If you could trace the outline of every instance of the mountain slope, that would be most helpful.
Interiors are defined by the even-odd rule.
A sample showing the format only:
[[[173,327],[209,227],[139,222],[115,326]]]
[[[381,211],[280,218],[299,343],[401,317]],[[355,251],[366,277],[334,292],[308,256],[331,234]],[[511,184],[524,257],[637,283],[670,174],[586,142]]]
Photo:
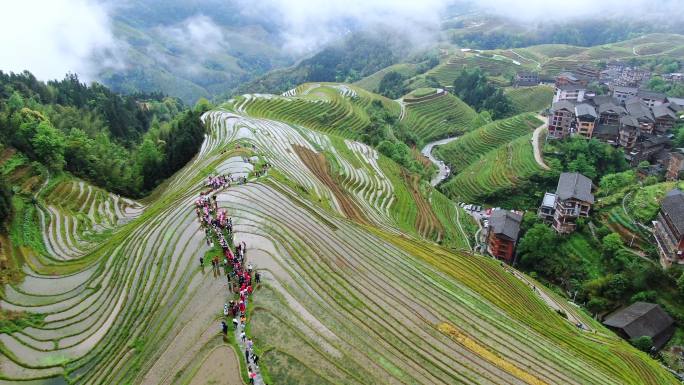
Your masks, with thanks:
[[[19,215],[13,225],[40,228],[55,244],[64,245],[62,258],[22,243],[26,258],[25,281],[4,287],[2,309],[46,314],[42,324],[0,334],[2,383],[32,379],[37,383],[127,383],[172,383],[191,379],[215,346],[232,343],[232,335],[221,341],[217,324],[222,306],[228,299],[224,276],[197,267],[198,257],[213,254],[194,213],[194,203],[209,174],[222,173],[248,177],[248,182],[210,193],[235,221],[234,243],[247,243],[247,261],[262,273],[262,280],[249,300],[247,332],[260,352],[262,371],[280,383],[406,383],[429,384],[466,383],[499,384],[675,384],[675,379],[655,362],[546,289],[518,273],[512,274],[491,259],[443,247],[430,241],[461,237],[456,231],[448,237],[439,234],[455,227],[441,222],[444,200],[367,145],[313,131],[305,126],[257,117],[229,105],[202,116],[209,131],[197,157],[143,202],[113,203],[116,197],[103,192],[102,198],[83,198],[95,192],[77,181],[51,179],[37,195],[38,210],[55,208],[57,220],[41,221],[39,215]],[[76,223],[91,211],[90,201],[124,212],[113,230],[95,229],[95,233],[108,234],[97,242],[83,242],[69,224],[50,229],[46,224]],[[582,331],[546,304],[553,301],[572,319],[581,321],[592,331]],[[257,172],[270,165],[264,177]],[[319,103],[329,103],[324,92]],[[413,207],[417,214],[404,213]],[[256,162],[244,161],[256,155]]]

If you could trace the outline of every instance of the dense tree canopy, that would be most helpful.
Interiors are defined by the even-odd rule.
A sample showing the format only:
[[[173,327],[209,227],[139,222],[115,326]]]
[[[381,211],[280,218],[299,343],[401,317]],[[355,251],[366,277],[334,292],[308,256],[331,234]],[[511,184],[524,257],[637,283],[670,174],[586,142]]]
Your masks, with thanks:
[[[455,94],[472,107],[479,111],[489,111],[494,119],[501,119],[513,113],[514,109],[509,99],[503,92],[503,90],[488,83],[487,78],[481,70],[477,68],[471,70],[464,68],[454,81],[453,85]]]
[[[558,161],[557,166],[564,171],[578,172],[583,174],[591,179],[601,178],[605,175],[623,171],[628,168],[628,164],[625,159],[622,151],[611,146],[594,139],[587,140],[582,138],[571,138],[554,143],[554,159]]]
[[[177,170],[193,157],[203,140],[204,132],[199,116],[208,108],[206,102],[200,103],[196,109],[183,111],[184,107],[180,101],[157,94],[121,96],[96,83],[89,86],[81,83],[76,75],[67,75],[64,80],[45,83],[37,81],[31,73],[7,74],[0,72],[0,143],[11,146],[56,172],[66,170],[112,191],[131,196],[140,196]]]
[[[399,73],[395,71],[391,71],[384,75],[379,84],[378,88],[378,92],[383,95],[391,99],[398,99],[406,93],[406,88],[404,84],[405,78]]]

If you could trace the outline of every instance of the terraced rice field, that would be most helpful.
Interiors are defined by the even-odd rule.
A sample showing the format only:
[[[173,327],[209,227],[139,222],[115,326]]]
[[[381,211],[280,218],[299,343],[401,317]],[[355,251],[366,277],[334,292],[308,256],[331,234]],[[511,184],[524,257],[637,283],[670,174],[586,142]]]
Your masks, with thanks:
[[[406,101],[406,116],[403,122],[424,142],[428,142],[450,136],[459,135],[471,130],[473,121],[477,115],[473,109],[458,98],[448,93],[437,94],[433,97],[425,97],[413,102]]]
[[[510,98],[516,112],[520,113],[527,112],[538,112],[547,109],[552,104],[554,93],[554,88],[550,86],[541,85],[539,86],[530,87],[508,88],[505,91],[506,95]]]
[[[463,68],[480,68],[492,81],[497,79],[501,82],[509,82],[509,79],[515,76],[516,72],[522,69],[522,66],[514,64],[511,60],[504,58],[499,60],[489,57],[484,57],[471,54],[465,56],[454,56],[444,63],[427,72],[426,75],[435,77],[442,86],[451,86]]]
[[[597,332],[583,332],[553,311],[523,282],[489,259],[462,251],[454,252],[420,237],[419,233],[434,238],[454,227],[451,201],[418,183],[368,146],[279,121],[248,115],[250,99],[235,100],[234,110],[218,109],[202,116],[209,131],[197,157],[142,204],[113,196],[68,176],[50,179],[37,200],[45,221],[32,218],[60,252],[32,250],[24,281],[3,287],[1,308],[44,314],[44,323],[0,335],[0,384],[200,384],[221,376],[207,369],[207,363],[223,362],[228,384],[245,371],[244,362],[232,355],[231,340],[220,337],[218,324],[227,293],[224,277],[199,268],[196,260],[210,252],[192,205],[209,174],[217,172],[248,176],[249,183],[231,187],[217,194],[217,202],[233,218],[235,241],[247,243],[246,260],[262,273],[262,281],[251,301],[248,333],[261,355],[261,371],[275,384],[454,384],[676,384],[675,379],[656,363],[580,312],[572,314]],[[252,165],[241,158],[251,154],[272,165],[266,177],[254,178]],[[511,147],[511,163],[524,164],[527,152],[534,165],[531,149],[515,141]],[[358,208],[364,220],[344,207],[350,202]],[[293,94],[316,92],[317,86],[293,90]],[[473,226],[460,220],[463,235]],[[460,234],[441,235],[443,242]],[[30,224],[30,216],[17,218]]]
[[[370,121],[366,110],[373,100],[379,100],[391,115],[396,117],[400,115],[402,107],[396,102],[354,86],[334,83],[313,84],[308,83],[286,92],[282,95],[254,94],[243,95],[231,101],[228,107],[240,112],[246,112],[253,116],[267,118],[304,126],[308,128],[349,138],[357,138]]]
[[[532,134],[528,134],[520,137],[483,155],[463,169],[444,184],[442,190],[446,195],[455,200],[467,202],[476,202],[481,201],[490,195],[515,189],[517,185],[533,176],[544,172],[535,160],[531,143]]]
[[[521,114],[508,119],[496,121],[488,124],[466,134],[458,139],[447,144],[439,147],[435,151],[439,158],[449,164],[454,174],[459,173],[481,157],[521,136],[526,136],[542,123],[541,121],[532,114]]]

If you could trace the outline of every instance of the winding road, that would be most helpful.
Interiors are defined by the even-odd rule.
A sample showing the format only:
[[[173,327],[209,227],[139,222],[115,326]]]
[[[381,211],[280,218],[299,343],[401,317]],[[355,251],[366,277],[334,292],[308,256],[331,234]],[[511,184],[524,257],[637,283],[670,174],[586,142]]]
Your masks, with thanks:
[[[428,143],[420,152],[429,159],[433,163],[438,167],[438,173],[432,178],[431,183],[432,186],[435,186],[448,177],[450,171],[448,167],[444,162],[436,158],[431,154],[435,146],[442,145],[446,144],[458,138],[458,137],[451,137]]]

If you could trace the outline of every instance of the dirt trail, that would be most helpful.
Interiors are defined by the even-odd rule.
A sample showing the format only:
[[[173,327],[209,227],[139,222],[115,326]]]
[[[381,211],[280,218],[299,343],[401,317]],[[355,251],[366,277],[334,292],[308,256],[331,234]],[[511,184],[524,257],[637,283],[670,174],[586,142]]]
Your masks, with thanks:
[[[537,284],[528,280],[525,276],[514,270],[510,268],[506,268],[507,271],[511,272],[514,276],[533,288],[534,291],[548,306],[557,311],[563,311],[566,315],[568,321],[576,325],[576,324],[581,323],[583,326],[582,330],[587,331],[592,331],[588,326],[581,322],[568,308],[564,303],[560,303],[555,300],[544,291],[539,289]]]
[[[239,365],[233,349],[226,345],[222,345],[213,349],[205,359],[190,383],[190,385],[243,385],[244,383],[241,379]]]
[[[543,121],[544,123],[536,128],[533,133],[532,144],[534,152],[534,156],[536,161],[542,168],[546,170],[550,170],[550,167],[544,162],[541,150],[540,143],[539,139],[541,134],[548,126],[546,118],[540,115],[537,115],[537,118]]]
[[[344,215],[350,219],[367,225],[368,221],[359,207],[352,199],[333,179],[328,170],[327,162],[323,154],[315,152],[302,146],[296,145],[292,145],[296,153],[304,163],[318,179],[330,189],[340,205]]]
[[[460,208],[454,202],[454,205],[456,213],[456,222],[460,231],[462,234],[468,246],[469,250],[473,251],[473,248],[470,242],[469,238],[467,234],[463,228],[461,223],[460,220]]]

